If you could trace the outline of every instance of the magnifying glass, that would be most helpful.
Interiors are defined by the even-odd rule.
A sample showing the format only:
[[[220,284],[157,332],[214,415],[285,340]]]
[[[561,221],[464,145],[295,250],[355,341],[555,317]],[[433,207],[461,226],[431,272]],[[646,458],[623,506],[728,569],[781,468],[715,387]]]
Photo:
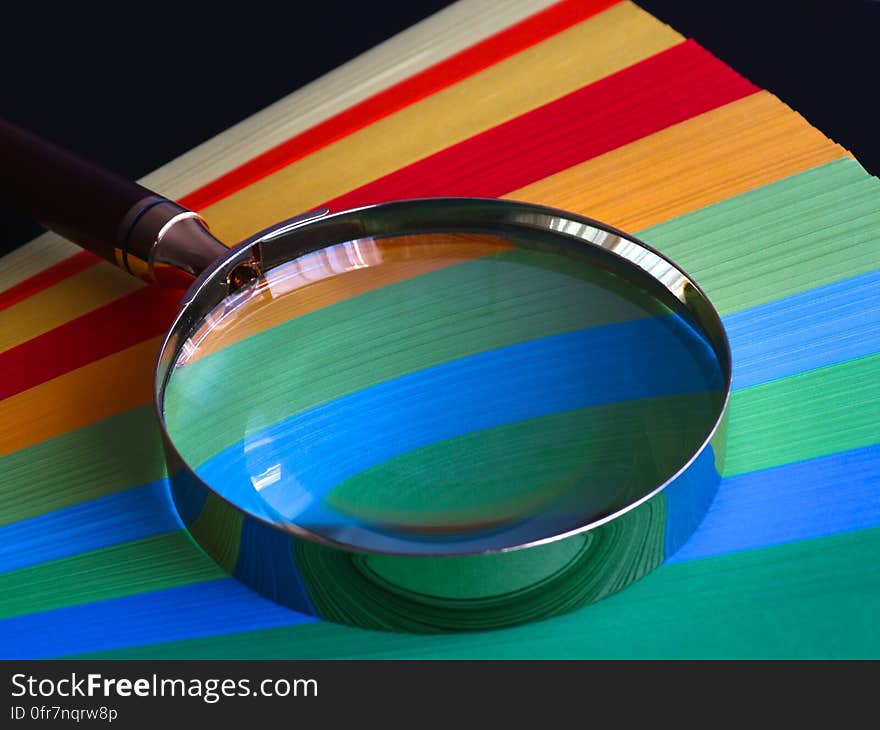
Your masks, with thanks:
[[[341,212],[316,211],[282,222],[230,248],[214,238],[199,215],[3,121],[0,125],[0,185],[6,198],[51,229],[151,283],[185,288],[180,311],[161,347],[154,377],[154,405],[165,443],[171,497],[182,521],[200,546],[229,572],[260,593],[301,612],[362,627],[427,632],[496,628],[554,615],[611,595],[651,571],[691,537],[714,497],[720,477],[731,370],[728,341],[717,313],[704,293],[681,268],[642,241],[597,221],[547,207],[505,200],[458,198],[398,201]]]

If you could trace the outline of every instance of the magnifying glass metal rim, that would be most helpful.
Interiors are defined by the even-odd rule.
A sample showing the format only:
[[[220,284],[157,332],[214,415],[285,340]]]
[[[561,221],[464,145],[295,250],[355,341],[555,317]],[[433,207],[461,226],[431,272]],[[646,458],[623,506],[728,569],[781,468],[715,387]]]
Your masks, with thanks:
[[[154,374],[153,404],[165,449],[172,499],[182,521],[197,543],[228,572],[264,596],[302,612],[357,626],[424,632],[497,628],[561,613],[617,592],[654,569],[692,535],[710,506],[721,478],[731,380],[731,354],[723,324],[707,296],[679,266],[647,244],[604,223],[553,208],[504,200],[468,198],[421,199],[381,204],[325,215],[323,210],[273,226],[231,249],[213,237],[196,213],[0,118],[0,195],[8,205],[145,281],[187,289],[180,312],[163,342]],[[613,269],[669,303],[711,344],[723,375],[723,398],[711,430],[676,473],[624,507],[566,531],[516,545],[462,553],[384,552],[335,541],[293,523],[269,521],[242,509],[201,480],[176,450],[163,418],[162,397],[168,373],[188,330],[229,294],[283,262],[343,241],[424,231],[426,217],[438,232],[500,226],[552,232],[555,242],[604,250],[621,264]],[[498,589],[498,576],[530,583]],[[440,581],[426,586],[421,577],[429,574]]]
[[[416,198],[360,207],[330,214],[323,209],[281,222],[250,237],[210,265],[191,286],[182,300],[181,309],[162,343],[154,372],[153,406],[163,439],[170,468],[186,470],[187,477],[244,517],[291,536],[348,553],[387,555],[425,559],[508,552],[540,546],[594,530],[615,520],[655,497],[686,473],[717,436],[728,410],[732,373],[729,341],[719,316],[708,297],[676,263],[646,243],[607,224],[555,208],[505,199],[471,198]],[[706,436],[684,464],[666,480],[619,510],[565,531],[510,546],[464,551],[413,552],[381,550],[335,540],[290,521],[274,521],[243,509],[203,481],[176,448],[164,418],[163,407],[165,388],[184,342],[202,319],[240,285],[233,275],[243,269],[256,276],[315,251],[361,237],[423,233],[433,229],[448,232],[496,229],[500,226],[523,227],[533,230],[544,230],[570,240],[574,246],[593,246],[613,254],[619,261],[621,270],[653,283],[689,313],[715,351],[723,377],[723,396],[718,414]],[[725,445],[715,442],[716,459]]]

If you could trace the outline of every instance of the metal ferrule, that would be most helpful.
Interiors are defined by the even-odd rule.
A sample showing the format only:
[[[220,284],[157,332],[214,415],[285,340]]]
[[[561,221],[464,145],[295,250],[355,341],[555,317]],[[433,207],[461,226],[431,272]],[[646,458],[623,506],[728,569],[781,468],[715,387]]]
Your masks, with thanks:
[[[215,261],[228,253],[228,248],[209,233],[206,224],[200,215],[162,197],[156,196],[141,201],[128,212],[120,228],[119,242],[115,250],[116,263],[123,269],[147,282],[186,287],[202,271]]]

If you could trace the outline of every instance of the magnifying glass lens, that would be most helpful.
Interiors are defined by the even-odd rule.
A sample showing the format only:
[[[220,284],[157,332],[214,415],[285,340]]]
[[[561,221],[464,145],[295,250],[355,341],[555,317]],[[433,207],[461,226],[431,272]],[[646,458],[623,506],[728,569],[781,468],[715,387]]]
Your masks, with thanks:
[[[276,268],[220,304],[190,334],[170,373],[163,406],[168,432],[181,456],[219,494],[264,521],[295,524],[323,537],[369,551],[442,554],[512,547],[557,535],[613,513],[650,493],[684,466],[710,432],[722,407],[724,380],[717,357],[703,335],[651,292],[621,274],[612,254],[554,243],[553,234],[440,233],[354,240],[311,253]]]

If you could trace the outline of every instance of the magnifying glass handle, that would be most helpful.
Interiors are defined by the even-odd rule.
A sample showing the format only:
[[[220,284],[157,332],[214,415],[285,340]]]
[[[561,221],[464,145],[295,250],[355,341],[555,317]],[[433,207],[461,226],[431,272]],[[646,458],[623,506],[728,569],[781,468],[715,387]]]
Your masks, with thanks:
[[[206,225],[199,215],[145,188],[9,122],[0,117],[0,194],[11,207],[29,216],[51,230],[147,281],[184,285],[228,250],[224,245],[208,233]]]

